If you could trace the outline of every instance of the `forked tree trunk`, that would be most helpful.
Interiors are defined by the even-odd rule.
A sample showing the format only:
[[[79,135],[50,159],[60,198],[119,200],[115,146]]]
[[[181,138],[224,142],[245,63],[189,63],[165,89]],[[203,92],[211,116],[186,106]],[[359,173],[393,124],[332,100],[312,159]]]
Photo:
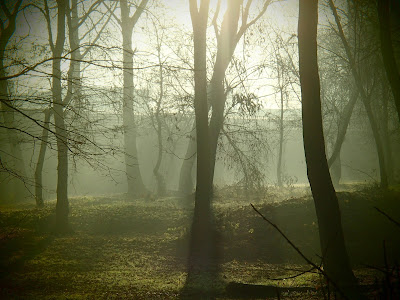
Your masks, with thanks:
[[[384,152],[383,146],[379,131],[378,125],[375,119],[374,114],[371,107],[370,100],[364,88],[362,80],[360,75],[357,69],[356,62],[352,53],[350,47],[346,38],[344,34],[342,26],[335,6],[333,0],[329,0],[329,4],[334,15],[335,21],[338,27],[339,35],[342,41],[350,65],[351,71],[355,81],[355,83],[360,94],[364,107],[366,111],[374,139],[379,162],[380,178],[380,185],[382,189],[387,189],[388,185],[387,173]]]
[[[317,40],[318,0],[300,0],[298,32],[299,46],[299,66],[302,101],[302,114],[304,146],[307,168],[307,172],[313,196],[317,216],[323,265],[324,269],[329,277],[328,280],[333,283],[350,299],[361,299],[357,287],[357,283],[352,271],[345,245],[341,221],[341,215],[335,190],[332,184],[325,152],[325,147],[322,124],[320,89],[317,58]]]
[[[358,97],[358,91],[351,95],[351,97],[349,101],[346,105],[343,111],[343,115],[341,116],[339,126],[338,133],[336,139],[331,156],[328,160],[328,165],[330,169],[336,159],[340,157],[340,153],[347,131],[348,126],[350,122],[351,116],[356,102]]]
[[[137,130],[135,122],[134,107],[133,61],[132,36],[134,26],[142,13],[148,1],[142,1],[135,13],[131,18],[129,14],[130,9],[128,7],[127,0],[120,0],[121,14],[121,24],[123,43],[123,123],[124,145],[126,172],[128,187],[128,195],[139,197],[144,195],[147,191],[143,182],[139,166],[137,146]]]

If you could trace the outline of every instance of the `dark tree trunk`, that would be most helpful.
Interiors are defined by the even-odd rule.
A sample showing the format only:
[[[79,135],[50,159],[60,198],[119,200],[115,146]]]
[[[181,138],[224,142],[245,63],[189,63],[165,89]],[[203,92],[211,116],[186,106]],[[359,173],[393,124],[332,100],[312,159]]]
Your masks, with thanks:
[[[226,99],[226,94],[224,90],[224,83],[225,73],[233,55],[235,49],[240,37],[237,33],[238,27],[238,22],[240,14],[240,9],[242,2],[238,0],[233,0],[228,2],[228,6],[221,25],[221,29],[218,38],[218,45],[217,54],[212,77],[210,84],[210,100],[212,111],[209,128],[210,140],[210,156],[211,170],[210,185],[211,191],[214,177],[215,166],[219,135],[223,126],[224,118],[224,111]]]
[[[394,99],[398,115],[399,120],[400,122],[400,75],[394,53],[393,48],[391,30],[391,0],[377,0],[378,6],[378,13],[380,25],[380,34],[381,50],[385,69],[388,80],[390,84]]]
[[[10,159],[7,163],[7,168],[14,172],[16,176],[10,183],[13,187],[12,187],[14,199],[18,201],[22,200],[27,194],[27,190],[24,185],[24,181],[26,178],[25,166],[19,141],[19,135],[17,131],[12,129],[17,128],[17,124],[15,122],[15,113],[12,102],[10,101],[7,80],[0,80],[0,107],[2,112],[4,125],[7,129],[7,137],[10,147]],[[0,32],[0,77],[4,77],[6,75],[3,62],[7,45],[10,39],[14,33],[16,28],[16,20],[22,1],[20,0],[14,3],[10,15],[6,15],[7,21],[3,21],[6,25]]]
[[[65,108],[62,100],[61,71],[61,58],[65,40],[65,26],[66,8],[67,2],[64,0],[57,0],[58,13],[57,18],[57,38],[53,54],[55,58],[53,61],[52,79],[53,87],[52,85],[53,106],[57,144],[57,155],[58,159],[57,178],[57,193],[56,216],[56,230],[60,232],[66,231],[69,229],[68,220],[69,209],[68,194],[68,141],[65,120]]]
[[[44,117],[43,127],[41,140],[40,149],[36,166],[35,171],[35,192],[36,206],[40,208],[44,206],[43,193],[42,173],[43,171],[44,161],[47,147],[49,130],[49,124],[51,115],[51,111],[49,108],[44,111],[45,116]]]
[[[191,236],[189,260],[189,272],[188,277],[196,276],[196,274],[206,272],[213,266],[212,257],[212,253],[213,245],[212,241],[210,193],[210,153],[208,127],[207,81],[206,66],[206,41],[207,21],[209,5],[209,0],[202,0],[198,11],[196,0],[190,0],[190,11],[193,25],[194,47],[194,72],[195,94],[194,99],[197,145],[197,176],[195,198],[195,204],[193,220],[191,231]],[[194,279],[188,278],[189,281]]]
[[[307,172],[313,196],[318,222],[321,249],[324,269],[332,282],[351,299],[359,299],[356,280],[352,271],[345,245],[341,221],[341,216],[336,193],[332,184],[325,152],[325,147],[322,124],[320,92],[320,85],[317,60],[317,38],[318,0],[300,0],[298,32],[299,46],[299,66],[302,101],[302,114],[304,147],[307,166]]]
[[[148,192],[143,182],[139,166],[138,154],[136,141],[137,137],[137,130],[135,122],[134,107],[133,108],[134,98],[133,69],[133,57],[132,40],[133,28],[147,4],[147,1],[143,0],[132,17],[129,16],[129,10],[127,0],[120,0],[121,14],[121,25],[123,41],[123,122],[124,144],[125,160],[128,189],[128,194],[135,197],[142,196]]]

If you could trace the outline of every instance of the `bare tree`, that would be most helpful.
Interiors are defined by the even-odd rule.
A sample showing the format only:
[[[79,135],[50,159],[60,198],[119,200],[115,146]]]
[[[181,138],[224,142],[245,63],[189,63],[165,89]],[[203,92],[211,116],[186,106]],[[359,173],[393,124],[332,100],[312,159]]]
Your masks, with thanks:
[[[225,74],[230,63],[237,45],[246,30],[258,20],[266,11],[271,1],[269,0],[265,1],[260,13],[251,21],[248,20],[251,6],[253,1],[249,0],[244,7],[243,1],[234,0],[227,3],[227,9],[224,15],[220,28],[217,23],[217,21],[220,11],[220,1],[218,1],[217,7],[212,21],[217,41],[217,50],[211,79],[208,86],[208,98],[212,111],[209,124],[210,146],[210,162],[211,166],[210,189],[211,190],[214,176],[214,172],[218,142],[220,133],[223,126],[225,104],[226,102],[226,96],[224,84]],[[191,172],[191,168],[186,164],[190,164],[190,160],[184,160],[181,171]],[[190,140],[188,148],[194,149]],[[239,20],[241,16],[241,23],[239,27]],[[187,172],[186,177],[191,176]],[[190,154],[188,149],[187,154]]]
[[[122,48],[123,54],[123,123],[125,159],[128,188],[128,195],[137,196],[143,195],[147,191],[142,179],[140,171],[136,141],[137,137],[137,129],[135,124],[134,103],[133,67],[133,58],[134,52],[132,48],[132,39],[133,29],[147,5],[148,0],[142,0],[135,10],[134,14],[130,17],[131,7],[126,0],[120,0],[121,18],[117,21],[121,27],[123,42]]]
[[[369,96],[364,87],[362,79],[358,70],[357,69],[357,63],[349,45],[348,41],[345,36],[340,19],[336,7],[333,2],[333,0],[329,0],[329,5],[333,13],[338,30],[338,34],[342,42],[349,64],[356,85],[361,97],[362,102],[367,113],[368,118],[374,138],[378,156],[380,172],[380,182],[381,187],[385,189],[388,185],[388,181],[383,147],[381,139],[379,132],[378,125],[372,109]]]
[[[331,280],[340,288],[341,292],[351,299],[361,299],[357,287],[357,283],[352,271],[345,245],[338,201],[331,179],[325,152],[325,147],[322,123],[320,92],[320,84],[318,71],[317,50],[318,0],[301,0],[299,10],[298,38],[299,42],[299,65],[302,101],[302,114],[304,147],[307,166],[307,172],[313,196],[317,215],[321,249],[324,269]]]
[[[7,170],[12,170],[16,175],[10,182],[14,187],[13,192],[16,200],[20,200],[24,195],[25,188],[22,180],[26,177],[25,167],[19,140],[19,133],[16,129],[14,104],[9,95],[8,83],[6,78],[6,67],[4,64],[5,54],[7,46],[16,29],[16,19],[21,8],[22,0],[19,0],[14,2],[13,6],[11,8],[7,6],[7,2],[1,1],[2,16],[0,20],[0,78],[5,78],[0,80],[0,101],[3,119],[4,121],[4,127],[7,131],[7,136],[10,149],[9,155],[4,155],[3,158],[6,157],[5,161],[1,161],[1,166]]]

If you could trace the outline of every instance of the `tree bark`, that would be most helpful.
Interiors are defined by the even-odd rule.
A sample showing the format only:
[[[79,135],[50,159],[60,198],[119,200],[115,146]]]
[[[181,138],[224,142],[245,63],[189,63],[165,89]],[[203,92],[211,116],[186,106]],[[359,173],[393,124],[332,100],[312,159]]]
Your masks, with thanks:
[[[68,217],[69,212],[68,191],[68,140],[65,119],[65,108],[62,99],[61,68],[61,57],[63,50],[65,39],[65,28],[66,8],[67,2],[64,0],[57,0],[58,13],[57,18],[57,37],[53,55],[54,57],[52,71],[52,85],[53,106],[55,125],[58,163],[57,174],[57,193],[56,216],[56,227],[57,231],[62,232],[69,230]]]
[[[308,178],[310,183],[317,216],[324,271],[329,275],[329,281],[333,282],[349,299],[360,299],[355,278],[352,271],[345,245],[341,221],[341,215],[335,190],[332,183],[325,153],[325,144],[323,135],[319,78],[317,58],[317,40],[318,0],[300,0],[298,32],[299,46],[299,66],[302,102],[303,136]]]
[[[120,0],[121,14],[121,25],[123,41],[123,121],[124,147],[126,171],[128,187],[128,195],[139,197],[147,193],[141,174],[139,164],[137,146],[137,130],[135,122],[134,107],[133,105],[134,101],[133,67],[133,57],[134,53],[132,47],[132,40],[133,28],[144,9],[148,1],[142,1],[132,18],[128,15],[130,10],[128,7],[127,0]]]
[[[194,48],[194,84],[195,90],[194,103],[197,141],[196,145],[197,153],[197,176],[195,198],[195,206],[191,233],[188,276],[187,283],[196,278],[196,274],[207,272],[213,266],[212,255],[214,244],[212,238],[212,218],[210,190],[210,152],[208,128],[207,78],[206,67],[206,42],[207,22],[209,6],[209,0],[202,0],[198,10],[196,0],[190,0],[190,12],[193,26]]]
[[[43,125],[42,135],[39,154],[35,170],[35,193],[36,205],[39,209],[44,206],[43,193],[43,189],[42,174],[43,170],[44,162],[47,146],[48,141],[49,125],[51,114],[50,107],[44,111],[45,115]]]
[[[400,75],[393,49],[391,29],[391,0],[377,0],[378,6],[378,12],[380,27],[380,35],[381,49],[383,60],[384,65],[387,77],[390,84],[396,107],[399,120],[400,122]]]
[[[187,196],[193,193],[194,187],[194,183],[193,179],[192,174],[193,167],[196,161],[196,149],[197,145],[196,140],[196,125],[194,121],[192,128],[185,155],[182,164],[180,171],[179,187],[178,188],[179,193],[184,196]]]
[[[219,136],[224,122],[224,112],[226,97],[223,80],[224,80],[227,67],[228,67],[239,39],[237,34],[238,28],[238,23],[242,1],[238,0],[233,0],[228,2],[228,6],[221,25],[221,29],[217,41],[218,43],[216,59],[212,78],[210,82],[210,101],[212,108],[212,113],[209,126],[210,142],[210,156],[211,168],[210,187],[212,190],[212,183],[213,183],[217,149]]]

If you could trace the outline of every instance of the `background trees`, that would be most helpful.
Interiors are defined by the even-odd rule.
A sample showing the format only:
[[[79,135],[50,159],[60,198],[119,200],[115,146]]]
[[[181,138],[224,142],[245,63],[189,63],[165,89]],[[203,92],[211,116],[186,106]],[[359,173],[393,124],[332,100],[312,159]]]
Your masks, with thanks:
[[[301,1],[299,31],[297,33],[298,6],[296,1],[178,1],[150,2],[146,0],[58,0],[0,3],[0,83],[1,102],[0,125],[0,192],[4,202],[15,203],[19,199],[46,209],[36,212],[42,216],[51,211],[46,204],[55,202],[55,218],[58,231],[68,232],[71,203],[74,223],[79,216],[74,196],[84,196],[95,204],[85,209],[102,213],[106,201],[96,200],[99,194],[116,194],[124,206],[143,211],[143,215],[129,210],[122,212],[123,218],[100,215],[95,222],[119,230],[140,230],[147,208],[167,204],[159,209],[170,217],[156,221],[153,229],[166,220],[170,223],[175,211],[193,212],[188,276],[211,273],[210,282],[218,280],[218,237],[215,227],[227,231],[231,238],[240,232],[247,243],[231,246],[260,257],[263,252],[280,257],[277,243],[264,243],[263,235],[239,215],[240,222],[224,221],[230,204],[244,205],[253,200],[265,208],[264,203],[295,196],[313,194],[319,225],[311,222],[303,227],[319,233],[322,262],[329,278],[344,292],[348,283],[355,284],[345,246],[346,236],[343,232],[340,211],[348,202],[343,197],[358,185],[380,181],[385,195],[391,195],[398,182],[399,160],[395,154],[400,149],[398,113],[396,107],[395,68],[398,46],[394,5],[388,2],[326,1]],[[165,230],[162,244],[179,230],[180,235],[174,235],[174,247],[184,249],[187,228],[159,226]],[[256,240],[263,240],[257,249],[246,246]],[[312,256],[319,249],[306,246]],[[24,190],[35,191],[35,195],[26,196]],[[340,208],[334,187],[339,190]],[[15,178],[11,192],[9,178]],[[278,251],[271,254],[265,247]]]

